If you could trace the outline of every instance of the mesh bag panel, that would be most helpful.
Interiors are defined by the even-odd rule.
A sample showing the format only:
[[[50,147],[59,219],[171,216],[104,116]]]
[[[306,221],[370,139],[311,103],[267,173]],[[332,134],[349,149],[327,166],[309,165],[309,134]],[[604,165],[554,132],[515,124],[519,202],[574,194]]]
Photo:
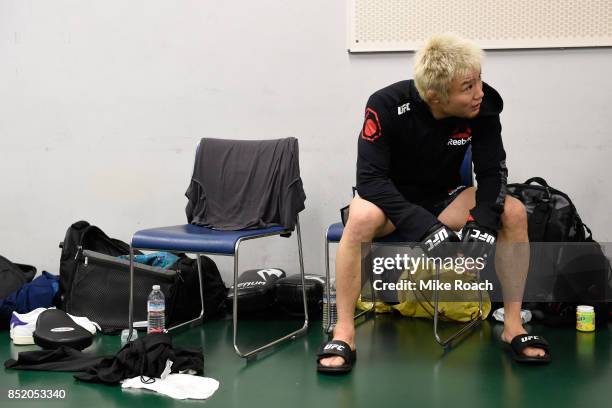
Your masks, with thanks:
[[[71,295],[66,305],[66,312],[78,316],[85,316],[100,325],[104,332],[111,332],[128,327],[129,311],[129,266],[123,261],[118,260],[114,263],[107,260],[99,260],[89,256],[86,263],[79,263],[73,282]],[[134,274],[134,321],[147,320],[146,302],[154,284],[160,285],[162,291],[166,297],[166,321],[170,320],[168,315],[171,310],[169,296],[175,292],[174,288],[176,275],[174,271],[166,270],[162,273],[152,273],[150,268],[140,268],[135,263]]]

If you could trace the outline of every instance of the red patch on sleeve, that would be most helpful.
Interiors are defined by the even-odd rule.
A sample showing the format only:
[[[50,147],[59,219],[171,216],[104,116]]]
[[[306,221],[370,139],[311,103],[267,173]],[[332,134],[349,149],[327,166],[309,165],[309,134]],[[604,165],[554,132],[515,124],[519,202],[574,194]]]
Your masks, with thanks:
[[[362,138],[371,142],[377,139],[381,136],[381,128],[379,119],[377,114],[372,108],[367,108],[365,113],[365,117],[361,135]]]

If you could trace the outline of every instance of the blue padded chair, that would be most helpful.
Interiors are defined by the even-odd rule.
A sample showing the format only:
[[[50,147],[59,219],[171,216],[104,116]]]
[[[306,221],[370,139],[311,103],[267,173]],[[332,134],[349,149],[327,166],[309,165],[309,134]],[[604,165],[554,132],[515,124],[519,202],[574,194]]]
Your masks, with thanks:
[[[304,322],[301,328],[254,349],[249,351],[242,351],[237,344],[238,322],[238,285],[239,261],[240,247],[243,242],[254,239],[280,235],[287,238],[294,232],[289,229],[281,226],[277,226],[263,229],[253,229],[234,231],[225,231],[189,224],[141,230],[134,233],[131,241],[130,256],[130,290],[129,327],[131,334],[133,325],[133,249],[189,253],[197,255],[197,264],[199,275],[201,309],[200,315],[194,319],[167,329],[170,331],[188,325],[194,326],[202,322],[204,314],[202,291],[202,278],[200,255],[220,255],[233,257],[233,343],[235,350],[239,356],[246,358],[253,356],[263,350],[282,342],[296,337],[305,333],[308,326],[308,317],[305,294],[303,257],[299,218],[296,222],[295,231],[297,240],[299,267],[302,280],[302,290],[304,313]]]
[[[434,336],[437,342],[444,347],[448,347],[454,339],[480,322],[483,314],[482,299],[482,292],[480,292],[480,304],[479,315],[452,336],[445,340],[442,340],[438,332],[438,322],[439,318],[438,307],[439,303],[438,298],[438,292],[434,290]],[[339,243],[342,237],[344,226],[342,222],[330,224],[326,232],[325,239],[325,263],[327,294],[327,301],[330,302],[330,278],[329,251],[330,243]],[[470,145],[465,154],[460,170],[461,174],[462,184],[466,186],[473,186],[472,161],[472,151]],[[375,239],[374,242],[402,242],[402,239],[398,233],[394,232],[386,236]],[[374,311],[375,307],[375,292],[372,288],[372,308],[361,311],[355,315],[355,319]],[[330,323],[326,329],[326,333],[331,334],[332,327]],[[327,322],[331,322],[328,308]],[[436,278],[439,279],[439,271],[438,269]]]

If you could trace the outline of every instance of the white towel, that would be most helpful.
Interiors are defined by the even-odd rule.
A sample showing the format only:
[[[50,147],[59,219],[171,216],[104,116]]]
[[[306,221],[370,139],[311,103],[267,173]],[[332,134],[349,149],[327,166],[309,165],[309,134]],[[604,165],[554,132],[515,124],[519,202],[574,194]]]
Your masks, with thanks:
[[[532,320],[532,315],[531,311],[524,309],[522,309],[520,313],[521,319],[523,324],[527,323]],[[496,320],[500,322],[504,322],[505,312],[505,311],[503,307],[498,309],[493,312],[493,316]]]
[[[159,378],[151,379],[155,381],[149,384],[142,382],[140,376],[124,380],[122,383],[122,388],[143,388],[157,392],[175,399],[206,399],[213,395],[215,391],[219,388],[219,382],[212,378],[196,376],[187,374],[169,374],[163,380]]]

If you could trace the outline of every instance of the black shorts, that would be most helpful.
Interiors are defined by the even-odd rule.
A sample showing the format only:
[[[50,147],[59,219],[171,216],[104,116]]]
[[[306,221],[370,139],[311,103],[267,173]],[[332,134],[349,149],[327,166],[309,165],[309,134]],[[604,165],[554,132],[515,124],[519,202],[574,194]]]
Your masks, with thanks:
[[[430,212],[435,216],[438,217],[444,210],[447,207],[465,190],[470,186],[461,185],[450,191],[446,197],[431,199],[427,199],[417,204],[421,206]],[[346,222],[348,219],[348,213],[349,205],[348,205],[340,209],[342,223],[346,226]],[[356,190],[353,186],[353,195],[355,195]]]
[[[464,185],[461,185],[450,191],[446,197],[428,200],[418,203],[420,205],[437,217],[443,212],[445,208],[449,206],[461,193],[469,187]]]

